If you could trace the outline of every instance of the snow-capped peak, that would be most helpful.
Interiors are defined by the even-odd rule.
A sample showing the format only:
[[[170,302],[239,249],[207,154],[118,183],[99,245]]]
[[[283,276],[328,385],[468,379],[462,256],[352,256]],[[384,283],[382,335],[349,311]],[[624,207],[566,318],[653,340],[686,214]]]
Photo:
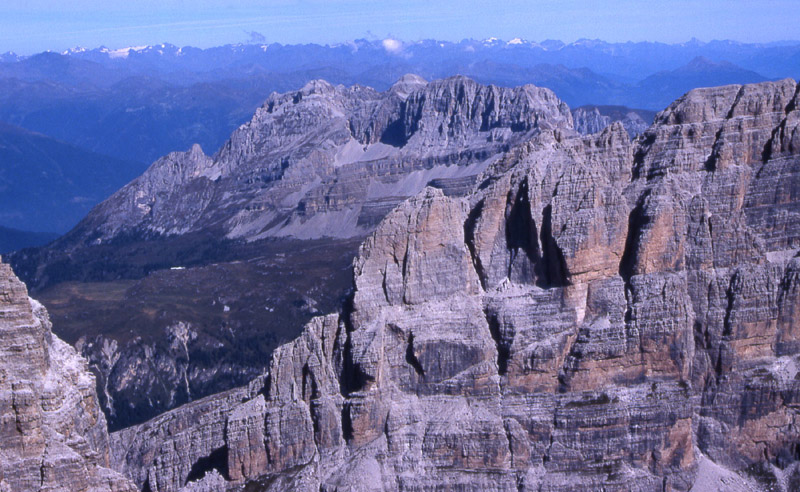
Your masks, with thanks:
[[[66,50],[61,53],[63,55],[68,55],[86,52],[88,48],[77,46],[73,48]]]
[[[0,62],[13,62],[18,61],[23,58],[21,57],[14,52],[12,51],[8,51],[8,52],[0,54]]]
[[[123,58],[127,58],[131,52],[141,52],[151,47],[145,45],[143,46],[139,46],[127,47],[119,49],[114,50],[110,50],[106,48],[101,49],[102,52],[107,53],[110,58],[114,59]]]

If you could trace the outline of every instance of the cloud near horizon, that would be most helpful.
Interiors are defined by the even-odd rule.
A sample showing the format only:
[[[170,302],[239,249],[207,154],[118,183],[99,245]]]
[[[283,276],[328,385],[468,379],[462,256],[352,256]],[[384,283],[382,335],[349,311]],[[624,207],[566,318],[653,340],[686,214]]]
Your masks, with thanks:
[[[116,0],[77,0],[59,3],[48,0],[3,0],[3,14],[0,18],[0,52],[11,51],[27,54],[49,50],[61,50],[77,46],[134,46],[166,42],[183,46],[210,47],[242,41],[243,31],[263,33],[266,42],[286,44],[341,43],[375,33],[378,40],[384,38],[386,51],[394,53],[405,52],[407,45],[397,40],[436,39],[450,41],[496,37],[507,39],[560,39],[568,43],[581,38],[602,39],[612,42],[641,41],[680,43],[695,37],[705,40],[730,39],[745,42],[769,42],[797,38],[796,18],[800,18],[800,4],[797,0],[743,1],[717,0],[621,0],[608,6],[591,0],[509,0],[502,2],[486,2],[482,0],[407,0],[385,3],[374,0],[217,0],[143,0],[135,2]]]
[[[382,41],[382,45],[387,52],[392,53],[398,53],[402,50],[403,46],[402,42],[396,39],[391,38],[387,38]]]

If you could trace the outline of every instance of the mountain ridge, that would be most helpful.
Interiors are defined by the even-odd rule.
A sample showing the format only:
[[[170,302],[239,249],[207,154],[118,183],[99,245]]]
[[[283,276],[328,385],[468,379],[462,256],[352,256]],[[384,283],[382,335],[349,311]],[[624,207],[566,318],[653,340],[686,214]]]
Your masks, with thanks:
[[[342,181],[348,171],[358,175],[360,167],[381,165],[400,166],[398,149],[405,153],[402,159],[421,160],[415,165],[435,179],[430,169],[449,168],[462,160],[470,161],[472,148],[501,149],[537,130],[555,125],[571,128],[572,120],[568,110],[551,91],[530,86],[512,89],[480,85],[463,76],[428,83],[418,78],[405,78],[383,93],[362,86],[334,86],[322,80],[311,81],[298,91],[271,95],[249,122],[239,128],[212,158],[196,145],[186,152],[169,154],[91,213],[77,230],[93,229],[86,238],[65,236],[60,242],[76,244],[109,240],[124,230],[170,235],[197,231],[196,227],[221,228],[228,238],[259,239],[262,233],[284,236],[282,229],[289,228],[289,235],[344,233],[351,236],[365,233],[356,223],[335,228],[303,226],[314,214],[329,211],[341,217],[342,206],[317,203],[314,189],[302,191],[298,197],[293,195],[316,174],[323,181],[317,187],[338,186],[328,180]],[[204,212],[212,196],[237,193],[225,199],[231,202],[250,200],[219,217]],[[358,194],[345,202],[367,199],[360,184],[355,190],[341,192]],[[179,225],[168,218],[189,206],[197,207],[183,212]],[[248,209],[258,212],[258,223],[249,227]],[[216,213],[230,207],[224,202],[215,204]],[[237,190],[224,191],[227,182],[236,183]],[[264,220],[263,215],[286,213],[291,213]],[[171,203],[156,211],[160,199]],[[268,193],[274,188],[280,194],[274,199]],[[489,158],[495,150],[480,150]],[[288,180],[286,192],[277,187]],[[291,227],[292,220],[301,228],[295,232]],[[186,198],[190,189],[194,198]]]
[[[51,308],[69,342],[80,343],[110,398],[100,397],[114,429],[136,423],[193,398],[243,382],[235,374],[248,374],[265,363],[253,354],[252,347],[275,348],[277,335],[293,334],[319,308],[332,305],[346,291],[347,255],[355,252],[351,238],[360,239],[406,197],[431,184],[456,197],[469,191],[480,174],[495,165],[510,149],[544,131],[555,131],[560,139],[576,137],[571,122],[581,120],[549,91],[528,86],[512,90],[482,85],[462,77],[428,83],[416,76],[404,76],[384,94],[361,86],[345,87],[314,80],[298,91],[272,95],[214,156],[208,156],[198,147],[164,157],[145,174],[94,211],[76,229],[50,247],[11,255],[15,270]],[[264,275],[286,275],[279,258],[291,258],[299,272],[322,276],[318,286],[331,286],[328,295],[292,275],[284,294],[264,286]],[[323,268],[302,252],[321,250],[299,246],[310,240],[328,244],[330,264]],[[225,289],[189,287],[182,293],[179,284],[199,285],[214,275],[224,280]],[[81,340],[79,319],[101,320],[106,332],[83,329],[88,335]],[[179,354],[176,333],[189,333],[189,358]],[[588,120],[599,130],[612,121],[597,109]],[[255,285],[270,292],[263,300],[251,296]],[[160,289],[171,293],[166,303],[153,298]],[[160,362],[152,365],[141,362],[148,351]],[[260,333],[245,315],[269,327]],[[637,114],[636,127],[638,132],[648,125]],[[137,385],[119,375],[137,373]],[[142,304],[145,299],[160,307],[155,311]],[[230,302],[240,296],[252,305]],[[268,316],[281,304],[291,307]],[[242,275],[243,281],[229,281],[233,274]],[[235,353],[246,354],[230,362]],[[231,336],[218,337],[220,329]],[[242,261],[249,269],[244,276]]]
[[[361,40],[337,45],[230,45],[205,49],[159,45],[126,51],[127,57],[110,58],[115,49],[78,50],[65,55],[53,52],[26,57],[8,57],[0,65],[0,86],[5,97],[0,97],[0,119],[102,154],[149,163],[170,152],[188,148],[198,142],[207,152],[215,152],[238,126],[244,122],[272,91],[287,92],[318,78],[346,85],[361,84],[385,91],[404,73],[416,73],[430,80],[462,74],[483,83],[512,87],[528,83],[552,89],[571,106],[614,104],[658,110],[693,86],[673,84],[657,94],[636,87],[641,81],[657,72],[677,70],[699,55],[718,62],[725,60],[771,79],[800,75],[800,45],[765,45],[717,42],[670,45],[659,43],[576,43],[544,42],[537,44],[478,41],[444,42],[429,40],[418,42],[391,42],[396,51],[387,50],[383,40]],[[729,79],[722,72],[702,85],[753,82],[752,78]],[[124,132],[130,139],[114,137]]]
[[[800,481],[800,461],[797,456],[798,326],[800,247],[800,113],[800,84],[787,81],[694,90],[667,107],[642,137],[631,143],[621,122],[586,137],[546,130],[514,148],[486,169],[467,196],[450,196],[430,186],[395,208],[361,246],[354,264],[353,291],[338,312],[313,319],[298,339],[274,351],[268,372],[248,385],[174,410],[149,422],[111,435],[115,463],[137,483],[162,492],[181,489],[191,475],[196,484],[256,490],[435,490],[444,483],[467,490],[693,490],[701,486],[730,490],[793,490]]]
[[[438,490],[444,484],[458,489],[495,491],[664,490],[686,491],[707,488],[789,492],[800,484],[800,458],[797,453],[800,389],[800,85],[794,79],[692,90],[656,115],[654,123],[632,142],[621,121],[586,136],[573,131],[572,112],[549,91],[535,88],[504,91],[461,78],[425,84],[409,76],[387,97],[365,88],[337,88],[319,81],[292,93],[274,96],[216,159],[196,148],[166,157],[157,167],[168,186],[194,179],[220,183],[236,167],[225,156],[263,157],[270,140],[251,136],[282,134],[271,122],[278,116],[312,123],[325,137],[347,135],[330,155],[347,158],[390,135],[390,142],[453,165],[451,149],[518,133],[520,138],[482,166],[473,181],[457,188],[428,186],[394,206],[359,246],[348,294],[330,314],[313,317],[298,338],[277,348],[268,359],[268,369],[249,384],[184,405],[147,422],[107,435],[87,364],[69,347],[49,334],[47,315],[5,264],[0,264],[0,327],[10,340],[0,366],[0,405],[7,416],[0,488],[29,488],[29,482],[129,491],[133,486],[107,467],[126,475],[139,489],[161,492],[184,490],[399,490]],[[188,358],[192,327],[176,323],[169,343]],[[309,143],[287,131],[284,145],[294,153]],[[348,89],[369,103],[349,114]]]
[[[4,168],[0,176],[0,224],[9,228],[46,231],[61,233],[68,231],[95,205],[109,196],[121,186],[139,174],[143,167],[138,163],[120,160],[85,150],[26,129],[0,122],[0,155]]]
[[[243,382],[236,372],[251,375],[252,366],[264,367],[252,347],[275,348],[279,337],[292,336],[320,308],[333,305],[345,291],[350,261],[357,243],[397,204],[429,183],[455,195],[466,192],[479,172],[508,148],[545,129],[560,128],[571,133],[572,114],[549,90],[528,86],[512,89],[481,85],[462,76],[430,83],[408,74],[382,94],[368,87],[333,85],[323,81],[310,81],[302,89],[282,94],[274,93],[214,156],[207,156],[199,146],[158,159],[147,171],[93,211],[76,228],[46,248],[26,250],[10,256],[16,271],[52,311],[58,332],[72,343],[79,343],[105,389],[100,398],[113,429],[132,424],[193,398]],[[181,292],[180,282],[193,284],[216,274],[229,292],[210,286]],[[154,301],[163,312],[156,318],[143,302],[159,290],[171,293],[169,302]],[[173,343],[176,331],[191,333],[189,358],[179,355]],[[96,320],[106,328],[100,335],[91,327],[80,328],[80,320]],[[265,298],[253,298],[254,287],[270,292]],[[273,275],[286,284],[265,285]],[[137,384],[119,375],[137,373]],[[306,275],[320,275],[318,283],[304,280]],[[217,312],[224,304],[234,309],[228,314]]]

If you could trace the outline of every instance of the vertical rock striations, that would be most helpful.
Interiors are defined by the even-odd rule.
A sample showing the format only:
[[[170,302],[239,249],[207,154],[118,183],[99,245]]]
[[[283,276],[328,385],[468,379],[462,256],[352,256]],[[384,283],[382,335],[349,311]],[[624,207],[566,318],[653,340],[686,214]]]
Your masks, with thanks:
[[[800,485],[798,414],[800,309],[800,86],[788,81],[694,90],[659,114],[654,125],[632,144],[620,123],[597,134],[579,138],[556,129],[542,132],[489,166],[469,195],[460,199],[429,187],[391,212],[364,243],[355,262],[354,292],[340,313],[314,319],[301,337],[274,352],[266,377],[241,390],[187,406],[112,436],[115,463],[148,491],[169,491],[223,480],[234,490],[453,490],[474,491],[683,490],[733,486],[789,491]]]
[[[465,191],[486,165],[504,151],[545,129],[573,127],[569,108],[549,90],[528,85],[512,89],[482,85],[462,76],[428,83],[417,76],[407,75],[384,93],[363,86],[334,86],[322,80],[311,81],[298,91],[284,94],[273,93],[248,123],[242,125],[213,157],[206,156],[197,145],[185,153],[173,153],[158,160],[141,176],[92,211],[82,223],[57,245],[61,249],[84,247],[132,235],[172,236],[210,230],[220,237],[251,239],[292,236],[303,239],[326,237],[363,237],[400,201],[415,194],[431,181],[454,192]]]
[[[8,265],[0,263],[0,332],[2,339],[0,350],[0,491],[136,491],[132,483],[109,468],[109,446],[105,420],[97,402],[94,379],[88,370],[86,362],[69,345],[52,335],[47,313],[41,305],[28,297],[25,286],[13,274]]]
[[[590,105],[576,108],[572,110],[575,130],[579,133],[586,135],[600,132],[613,123],[619,120],[632,139],[641,134],[649,127],[656,113],[654,111],[633,109],[622,106],[594,106]]]
[[[273,310],[274,304],[288,305],[311,292],[303,273],[275,282],[275,269],[265,264],[280,262],[285,254],[295,257],[300,272],[311,269],[321,277],[316,283],[332,303],[344,294],[350,273],[342,273],[360,243],[396,205],[431,184],[451,195],[463,195],[471,189],[477,176],[509,149],[543,131],[555,129],[571,132],[572,117],[568,107],[549,90],[528,85],[516,88],[485,86],[461,76],[430,82],[409,74],[383,93],[363,86],[344,87],[317,80],[292,93],[272,94],[247,123],[238,128],[215,156],[208,156],[197,146],[159,158],[145,173],[98,206],[75,229],[49,247],[15,254],[14,268],[34,291],[68,281],[80,281],[77,290],[92,289],[89,282],[141,277],[162,269],[118,296],[121,300],[90,302],[78,295],[78,316],[69,311],[73,304],[60,302],[70,291],[51,288],[52,315],[70,319],[55,328],[73,343],[86,333],[80,347],[97,374],[106,416],[115,429],[133,424],[200,396],[237,386],[266,369],[267,354],[258,362],[256,350],[244,351],[242,345],[275,347],[270,338],[295,338],[310,317],[291,308]],[[207,300],[185,278],[204,275],[193,267],[209,265],[232,281],[211,282],[224,291]],[[221,321],[200,303],[221,301],[221,297],[239,297],[247,309],[260,312],[244,323],[237,309]],[[166,287],[180,295],[157,315],[144,286]],[[281,294],[263,294],[270,301],[242,299],[252,283],[263,281],[285,287]],[[301,251],[321,243],[331,261],[325,272]],[[174,330],[188,326],[196,341],[173,348]],[[76,320],[101,318],[103,334],[89,335],[96,331]],[[232,264],[242,259],[262,264],[255,268]],[[187,276],[167,270],[171,267],[189,266]],[[127,315],[128,301],[141,316]]]

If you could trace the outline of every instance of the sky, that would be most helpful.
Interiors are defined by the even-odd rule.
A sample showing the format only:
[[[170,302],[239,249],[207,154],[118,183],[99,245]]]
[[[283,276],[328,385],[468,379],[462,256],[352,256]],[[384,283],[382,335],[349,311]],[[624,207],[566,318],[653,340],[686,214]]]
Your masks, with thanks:
[[[800,0],[622,0],[618,1],[584,0],[504,0],[484,1],[426,0],[390,1],[356,0],[0,0],[0,53],[10,51],[25,55],[48,50],[59,51],[80,46],[117,48],[163,43],[204,48],[232,43],[257,42],[290,44],[305,43],[334,44],[361,38],[413,41],[424,39],[455,41],[496,37],[506,40],[520,38],[535,41],[554,39],[570,42],[581,38],[600,39],[612,42],[637,41],[684,42],[696,37],[701,40],[728,39],[745,42],[770,42],[800,38]]]

